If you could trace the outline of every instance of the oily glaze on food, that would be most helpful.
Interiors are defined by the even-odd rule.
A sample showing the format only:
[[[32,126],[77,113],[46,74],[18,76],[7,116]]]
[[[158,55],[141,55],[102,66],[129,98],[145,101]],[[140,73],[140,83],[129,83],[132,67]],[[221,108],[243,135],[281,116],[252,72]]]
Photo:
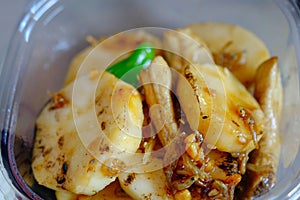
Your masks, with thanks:
[[[50,188],[56,190],[67,190],[74,193],[79,194],[93,195],[115,180],[116,177],[106,173],[103,169],[103,165],[95,158],[90,153],[82,143],[77,131],[79,124],[75,125],[73,109],[78,113],[78,119],[87,130],[97,134],[105,134],[112,143],[108,143],[99,139],[90,143],[89,150],[92,151],[96,148],[102,150],[104,154],[113,153],[117,153],[122,151],[135,152],[138,148],[141,141],[141,129],[136,127],[141,127],[143,119],[141,99],[135,88],[128,84],[123,82],[106,72],[103,72],[103,82],[97,89],[95,102],[85,98],[88,94],[87,88],[92,88],[97,83],[97,79],[91,74],[87,74],[78,78],[77,85],[82,95],[80,100],[75,106],[73,95],[73,83],[67,86],[53,96],[51,100],[44,108],[37,120],[36,129],[36,135],[33,154],[32,167],[35,177],[39,184],[45,185]],[[99,133],[97,128],[93,128],[93,125],[90,120],[96,110],[98,117],[102,132]],[[126,116],[133,116],[126,121],[120,120],[117,124],[111,110],[115,110],[115,115]],[[110,107],[111,97],[114,93],[117,102],[114,107]],[[132,131],[130,137],[124,130],[120,129],[121,125]],[[126,100],[125,110],[122,99]],[[94,112],[92,104],[97,104]],[[113,144],[119,147],[114,150]],[[120,88],[123,93],[117,93]]]
[[[108,45],[102,45],[97,49],[94,42],[95,50],[89,47],[75,57],[70,67],[64,87],[61,91],[55,93],[38,118],[32,165],[33,172],[38,183],[55,190],[57,199],[89,199],[114,199],[118,200],[137,199],[246,199],[261,195],[270,190],[276,182],[276,172],[279,160],[280,144],[279,130],[282,102],[282,89],[277,57],[270,58],[269,53],[262,41],[249,31],[238,26],[220,23],[199,23],[182,28],[177,31],[165,31],[162,40],[145,33],[122,34]],[[143,69],[138,77],[140,88],[136,88],[104,70],[113,59],[123,60],[127,55],[118,56],[121,51],[118,45],[123,45],[125,50],[135,48],[143,41],[161,48],[147,69]],[[140,172],[130,171],[125,164],[126,159],[108,159],[112,162],[104,166],[95,156],[99,149],[107,149],[100,156],[122,155],[123,152],[144,153],[143,162],[155,161],[162,164],[162,168]],[[73,86],[77,83],[75,91],[80,96],[88,96],[86,92],[92,89],[101,75],[103,75],[96,93],[96,101],[86,98],[72,99],[74,92]],[[90,127],[91,107],[94,107],[99,114],[96,120],[103,132],[97,132],[97,125]],[[112,146],[100,138],[105,134],[112,142]],[[83,138],[80,131],[86,127],[86,134],[91,140]],[[77,74],[77,70],[83,65],[87,66]],[[87,141],[92,142],[87,147],[82,144]],[[74,123],[74,107],[77,127]]]
[[[233,26],[228,24],[222,23],[202,23],[200,24],[194,24],[187,27],[192,31],[192,32],[203,40],[212,53],[216,64],[226,67],[247,87],[248,87],[253,83],[255,76],[257,68],[265,61],[270,57],[269,52],[264,43],[251,32],[239,26]]]

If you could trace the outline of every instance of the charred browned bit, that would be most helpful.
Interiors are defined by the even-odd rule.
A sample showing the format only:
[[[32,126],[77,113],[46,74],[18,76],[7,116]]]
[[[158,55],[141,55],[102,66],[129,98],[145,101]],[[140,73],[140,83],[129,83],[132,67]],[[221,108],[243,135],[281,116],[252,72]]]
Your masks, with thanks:
[[[68,165],[65,161],[62,166],[62,172],[63,174],[67,174],[68,169]]]
[[[62,94],[64,93],[56,93],[52,96],[51,100],[51,104],[52,103],[50,108],[48,109],[52,110],[61,108],[65,106],[65,104],[68,104],[69,102],[68,98],[67,100],[66,97]]]
[[[130,185],[134,180],[136,175],[134,174],[136,173],[132,173],[128,175],[126,180],[125,181],[125,185]]]
[[[266,123],[263,136],[259,142],[259,149],[254,150],[250,155],[249,161],[247,165],[247,169],[243,184],[240,188],[240,192],[244,198],[250,198],[252,196],[258,196],[270,190],[275,185],[276,179],[276,173],[278,165],[281,145],[279,133],[279,128],[282,105],[282,89],[280,71],[277,62],[277,57],[273,57],[262,63],[256,74],[254,95],[265,114],[266,119]]]

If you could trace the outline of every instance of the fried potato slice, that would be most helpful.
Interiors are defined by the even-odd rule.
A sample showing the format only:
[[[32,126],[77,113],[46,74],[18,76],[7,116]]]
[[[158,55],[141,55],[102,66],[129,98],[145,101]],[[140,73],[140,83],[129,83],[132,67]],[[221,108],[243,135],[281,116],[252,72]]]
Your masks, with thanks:
[[[115,181],[111,183],[102,190],[100,191],[96,194],[91,196],[83,195],[79,195],[73,194],[69,192],[63,191],[56,191],[55,193],[57,200],[100,200],[98,199],[105,200],[132,200],[132,198],[124,192],[119,183],[118,180],[115,180]]]
[[[253,83],[255,77],[256,71],[260,64],[269,58],[269,52],[265,45],[258,37],[248,30],[236,25],[232,25],[218,22],[211,22],[209,23],[200,23],[194,24],[187,26],[190,30],[204,41],[213,54],[216,64],[229,68],[234,75],[247,87]]]
[[[169,31],[165,32],[163,40],[163,47],[165,51],[166,59],[170,66],[176,70],[181,73],[184,69],[186,65],[190,63],[207,64],[207,63],[212,64],[214,63],[212,54],[203,40],[193,33],[191,29],[187,28],[182,29],[178,29],[174,31]]]
[[[197,130],[204,135],[204,141],[211,149],[216,148],[221,151],[232,153],[248,153],[257,147],[257,144],[263,132],[264,120],[264,114],[256,100],[228,69],[219,66],[206,64],[208,65],[191,65],[187,67],[184,72],[185,79],[179,79],[176,92],[181,106],[192,129]],[[193,92],[187,92],[186,81],[188,81],[193,88]],[[191,100],[196,97],[198,101],[196,104],[191,104]],[[201,112],[196,112],[198,108]]]
[[[167,181],[163,170],[162,169],[154,171],[145,173],[140,173],[136,174],[134,173],[126,174],[122,174],[118,177],[120,184],[124,191],[134,199],[149,199],[162,200],[173,199],[172,197],[168,195],[167,185]]]
[[[141,128],[143,120],[143,115],[141,98],[138,92],[130,85],[118,79],[107,72],[103,72],[103,74],[99,73],[98,77],[102,77],[98,86],[98,79],[88,74],[80,77],[73,83],[65,87],[53,96],[51,101],[47,104],[39,116],[36,123],[36,136],[33,151],[32,167],[34,175],[38,183],[55,190],[66,190],[76,194],[80,194],[93,195],[113,181],[118,174],[116,170],[114,175],[110,170],[116,169],[118,163],[113,162],[104,164],[98,160],[101,157],[95,157],[96,153],[109,159],[112,155],[124,152],[129,152],[134,153],[138,148],[142,137]],[[93,88],[97,89],[93,94]]]

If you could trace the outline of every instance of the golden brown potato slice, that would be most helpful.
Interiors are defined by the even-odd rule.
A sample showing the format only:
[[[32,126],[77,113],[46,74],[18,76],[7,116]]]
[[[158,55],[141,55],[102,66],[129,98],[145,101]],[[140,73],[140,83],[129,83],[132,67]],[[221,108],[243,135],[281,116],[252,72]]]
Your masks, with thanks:
[[[179,79],[177,87],[177,95],[182,108],[192,129],[197,130],[203,134],[205,143],[212,149],[216,148],[221,151],[232,153],[248,153],[256,148],[258,142],[263,132],[264,120],[264,114],[256,100],[228,69],[219,66],[206,64],[206,65],[187,66],[184,72],[185,79]],[[186,81],[188,81],[194,90],[193,92],[187,92]],[[196,97],[198,101],[196,104],[191,104],[191,100]],[[198,108],[201,112],[195,112]],[[197,124],[194,120],[198,120]]]
[[[121,174],[118,178],[121,186],[127,194],[131,196],[134,199],[147,199],[164,200],[173,199],[172,197],[168,195],[167,182],[163,169],[160,169],[155,171],[144,173],[137,173]]]
[[[193,24],[187,27],[194,33],[204,41],[213,54],[216,64],[229,68],[232,72],[246,87],[250,86],[253,81],[255,77],[256,71],[260,64],[266,60],[270,57],[268,50],[262,41],[255,35],[251,32],[239,26],[216,22],[209,23],[201,23]]]
[[[101,73],[98,74],[87,74],[78,78],[74,83],[65,87],[53,96],[51,101],[47,104],[39,116],[36,123],[36,135],[33,152],[32,167],[34,175],[38,183],[54,190],[67,190],[73,193],[80,194],[92,195],[96,193],[113,181],[118,174],[117,167],[123,167],[122,162],[119,163],[110,156],[124,152],[128,152],[135,153],[139,146],[142,137],[141,128],[143,120],[143,115],[141,98],[138,92],[130,85],[118,79],[107,72],[103,72],[101,81],[97,88],[98,79]],[[106,166],[97,160],[103,157]]]
[[[78,200],[132,200],[132,199],[121,187],[118,181],[119,180],[116,180],[95,195],[93,196],[84,196],[82,195],[78,196]]]
[[[132,198],[126,194],[120,186],[120,185],[117,179],[115,181],[111,183],[102,190],[100,191],[96,194],[91,196],[83,195],[79,195],[73,194],[69,192],[63,191],[56,191],[55,193],[57,200],[132,200]]]
[[[206,63],[212,64],[214,63],[212,54],[206,45],[204,41],[192,32],[192,30],[188,28],[183,29],[178,29],[174,31],[169,31],[165,32],[163,40],[163,47],[165,51],[166,59],[170,66],[176,70],[181,73],[184,69],[186,65],[190,63],[201,64],[208,64]]]

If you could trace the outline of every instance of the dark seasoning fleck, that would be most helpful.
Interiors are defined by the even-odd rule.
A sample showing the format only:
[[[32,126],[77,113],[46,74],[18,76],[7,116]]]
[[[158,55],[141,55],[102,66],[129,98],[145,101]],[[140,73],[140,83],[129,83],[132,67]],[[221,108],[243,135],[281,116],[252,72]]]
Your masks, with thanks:
[[[208,119],[208,117],[209,116],[206,115],[202,116],[202,119]]]
[[[57,174],[56,180],[57,182],[57,184],[63,184],[66,180],[66,176],[68,169],[68,164],[69,163],[65,162],[65,155],[62,155],[57,158],[57,162],[60,163],[61,167],[61,173]],[[63,186],[62,187],[63,189]]]
[[[65,162],[64,161],[62,168],[63,175],[64,174],[66,174],[68,170],[68,164]]]
[[[99,149],[99,153],[102,153],[100,154],[107,152],[109,152],[110,148],[107,144],[103,144],[105,145],[100,145]]]
[[[106,123],[103,121],[101,124],[101,129],[104,130],[106,129]]]
[[[46,163],[46,167],[47,169],[52,168],[55,166],[55,162],[51,161],[49,161]]]
[[[132,184],[135,178],[135,173],[132,173],[128,175],[126,180],[124,181],[126,186],[129,186],[127,185]]]
[[[104,113],[105,109],[103,107],[98,113],[97,115],[98,117]]]
[[[42,145],[43,149],[42,148],[43,155],[44,157],[51,153],[52,149],[52,148],[45,149],[44,145],[43,147]]]
[[[67,104],[69,103],[68,99],[66,99],[62,93],[56,93],[52,96],[51,101],[51,105],[49,109],[49,110],[53,110],[57,109],[62,108]]]
[[[227,174],[225,175],[230,176],[239,172],[237,170],[238,163],[236,159],[235,159],[230,155],[229,154],[226,158],[219,166],[220,169],[226,170]]]
[[[64,143],[64,136],[61,136],[58,141],[58,145],[60,149],[63,147]]]
[[[58,184],[63,184],[66,180],[67,179],[63,176],[57,176],[56,180]]]
[[[146,195],[146,194],[143,195],[143,199],[146,200],[152,200],[151,196],[152,198],[152,193],[150,193]]]

